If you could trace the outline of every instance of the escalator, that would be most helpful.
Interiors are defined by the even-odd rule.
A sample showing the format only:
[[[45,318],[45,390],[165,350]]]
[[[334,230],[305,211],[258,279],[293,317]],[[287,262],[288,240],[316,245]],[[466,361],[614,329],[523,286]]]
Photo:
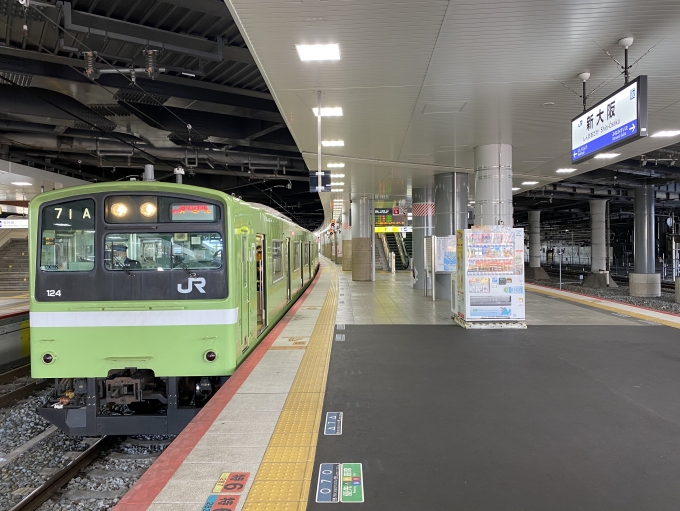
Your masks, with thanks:
[[[407,231],[406,236],[404,239],[404,243],[409,259],[413,258],[412,243],[412,233]]]
[[[399,250],[399,246],[396,236],[402,237],[400,233],[387,233],[386,237],[390,252],[394,252],[396,261],[396,269],[408,269],[409,263],[409,257],[404,255],[403,250]]]

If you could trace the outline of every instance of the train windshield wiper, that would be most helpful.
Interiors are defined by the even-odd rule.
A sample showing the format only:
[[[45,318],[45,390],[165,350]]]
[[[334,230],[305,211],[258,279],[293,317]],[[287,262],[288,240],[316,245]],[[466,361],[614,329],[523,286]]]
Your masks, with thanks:
[[[126,273],[129,277],[134,277],[135,275],[130,271],[129,266],[128,264],[125,264],[125,262],[116,257],[114,257],[114,263],[123,268]]]
[[[176,256],[175,255],[175,260],[176,266],[178,266],[182,268],[188,275],[188,276],[193,278],[197,276],[197,273],[195,272],[190,271],[189,267],[182,261]]]

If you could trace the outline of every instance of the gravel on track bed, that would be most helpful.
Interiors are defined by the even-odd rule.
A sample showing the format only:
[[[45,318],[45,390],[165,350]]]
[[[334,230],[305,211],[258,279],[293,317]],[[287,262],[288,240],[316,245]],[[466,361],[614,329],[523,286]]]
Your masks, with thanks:
[[[629,287],[622,285],[616,288],[584,288],[578,283],[571,283],[565,284],[563,279],[562,290],[608,299],[630,305],[634,305],[676,314],[680,314],[680,304],[675,303],[675,294],[662,291],[661,296],[652,298],[634,297],[629,296]],[[527,282],[548,287],[559,288],[559,279],[553,279],[549,281],[543,280],[534,281],[527,279]]]

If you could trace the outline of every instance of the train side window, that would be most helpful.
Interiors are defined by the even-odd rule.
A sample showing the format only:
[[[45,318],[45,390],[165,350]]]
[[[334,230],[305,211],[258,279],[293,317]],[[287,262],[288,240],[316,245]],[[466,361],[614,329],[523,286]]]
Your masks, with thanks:
[[[301,243],[299,242],[294,242],[294,248],[293,267],[293,271],[297,271],[296,272],[300,270],[301,262],[301,255],[300,251]]]
[[[283,242],[280,240],[272,240],[272,282],[274,283],[283,278]]]
[[[241,252],[242,262],[242,272],[243,288],[246,288],[248,284],[248,280],[247,275],[248,275],[247,268],[247,238],[244,236],[242,236],[242,242],[241,246],[242,248]]]
[[[81,271],[93,271],[95,264],[95,202],[91,199],[78,200],[48,205],[42,210],[41,232],[40,270],[48,272]]]

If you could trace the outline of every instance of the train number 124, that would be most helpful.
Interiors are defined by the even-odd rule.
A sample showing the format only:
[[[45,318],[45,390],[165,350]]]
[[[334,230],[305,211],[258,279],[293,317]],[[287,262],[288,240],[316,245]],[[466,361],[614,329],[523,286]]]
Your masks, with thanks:
[[[60,289],[58,290],[47,290],[46,292],[48,297],[60,297],[61,295],[61,291]]]

